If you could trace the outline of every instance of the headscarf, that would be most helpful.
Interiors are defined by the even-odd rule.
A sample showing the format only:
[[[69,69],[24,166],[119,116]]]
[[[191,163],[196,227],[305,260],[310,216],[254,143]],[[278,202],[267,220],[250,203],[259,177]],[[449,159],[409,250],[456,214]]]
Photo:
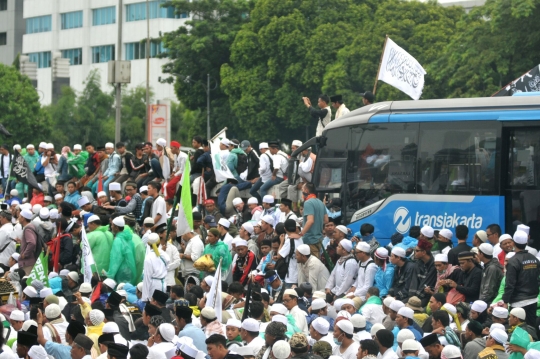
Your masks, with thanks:
[[[437,281],[435,285],[434,290],[435,293],[439,292],[443,293],[444,291],[441,285],[440,284],[441,281],[447,279],[453,272],[457,267],[450,264],[449,264],[447,268],[444,273],[440,274],[439,274],[437,270]]]

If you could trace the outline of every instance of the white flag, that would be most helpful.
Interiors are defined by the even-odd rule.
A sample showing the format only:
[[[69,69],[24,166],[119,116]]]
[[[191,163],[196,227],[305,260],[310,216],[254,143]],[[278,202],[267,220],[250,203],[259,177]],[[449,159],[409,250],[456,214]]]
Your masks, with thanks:
[[[222,280],[221,273],[221,260],[220,262],[214,276],[214,280],[212,284],[211,288],[207,297],[206,304],[204,305],[214,308],[218,322],[222,322],[222,291],[221,278]]]
[[[84,283],[91,283],[92,274],[91,265],[95,264],[94,258],[88,241],[84,226],[81,229],[81,245],[82,257],[84,260]]]
[[[221,151],[219,146],[222,138],[226,138],[225,130],[222,131],[216,135],[212,141],[210,141],[212,159],[215,176],[218,183],[223,181],[227,179],[233,179],[234,177],[227,165],[227,159],[229,152],[225,150],[226,151]]]
[[[426,72],[417,60],[400,47],[389,38],[387,38],[386,44],[380,68],[378,79],[383,81],[397,88],[405,93],[415,100],[420,99],[424,85],[424,76]]]

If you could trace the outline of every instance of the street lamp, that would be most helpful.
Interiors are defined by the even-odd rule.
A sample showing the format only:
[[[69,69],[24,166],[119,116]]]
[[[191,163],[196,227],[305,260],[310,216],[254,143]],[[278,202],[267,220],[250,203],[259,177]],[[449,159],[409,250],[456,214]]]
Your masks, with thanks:
[[[211,78],[209,74],[207,74],[207,82],[205,86],[204,82],[191,80],[190,76],[184,77],[182,75],[176,74],[172,74],[183,79],[184,82],[194,83],[198,83],[199,84],[205,89],[207,97],[207,138],[209,141],[211,137],[210,122],[210,91],[211,91],[216,89],[218,84],[216,80],[214,78],[215,83],[213,87],[211,89],[210,84]]]

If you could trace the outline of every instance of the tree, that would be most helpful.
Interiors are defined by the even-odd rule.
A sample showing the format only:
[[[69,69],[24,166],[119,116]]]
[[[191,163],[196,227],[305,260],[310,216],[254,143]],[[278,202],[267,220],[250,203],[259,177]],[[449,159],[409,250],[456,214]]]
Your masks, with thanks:
[[[171,139],[177,140],[184,146],[191,147],[191,140],[194,136],[204,134],[206,131],[206,123],[205,110],[204,112],[199,109],[191,110],[187,108],[183,103],[171,103]]]
[[[2,140],[5,142],[26,144],[38,140],[46,140],[51,131],[52,123],[51,118],[48,113],[42,110],[39,101],[39,96],[28,77],[23,75],[12,66],[0,65],[0,121],[13,136],[11,140]]]

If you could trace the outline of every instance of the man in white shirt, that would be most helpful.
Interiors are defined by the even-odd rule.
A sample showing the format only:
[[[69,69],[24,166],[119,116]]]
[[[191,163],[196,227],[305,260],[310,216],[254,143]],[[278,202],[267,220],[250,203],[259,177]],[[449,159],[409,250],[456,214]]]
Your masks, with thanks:
[[[297,215],[290,209],[293,205],[292,201],[290,199],[282,198],[279,207],[280,213],[281,211],[278,223],[283,223],[288,219],[298,220],[297,219]]]
[[[253,348],[253,353],[258,353],[265,344],[265,341],[259,335],[260,323],[256,320],[252,318],[248,318],[242,322],[240,333],[242,340],[246,343],[245,346]]]
[[[325,265],[316,256],[311,255],[310,246],[303,244],[296,248],[296,260],[298,263],[298,283],[308,282],[312,285],[313,291],[324,291],[330,274]]]
[[[283,300],[283,304],[288,310],[287,314],[291,315],[294,317],[296,325],[306,336],[309,334],[306,318],[306,313],[299,308],[297,304],[298,302],[298,296],[297,292],[293,289],[288,289],[284,291]]]
[[[327,320],[321,317],[318,317],[312,321],[309,332],[310,336],[308,339],[309,344],[312,346],[319,341],[324,341],[330,344],[333,350],[337,346],[334,341],[331,333],[329,333],[330,324]]]
[[[296,257],[295,253],[296,249],[303,244],[302,238],[299,234],[299,229],[295,220],[290,219],[284,222],[286,234],[283,239],[281,248],[278,253],[279,257],[287,259],[288,257],[288,269],[287,274],[285,278],[286,288],[290,288],[298,284],[298,270]],[[290,248],[293,241],[294,249]]]
[[[288,163],[288,156],[284,152],[279,149],[280,146],[278,141],[269,141],[269,150],[272,155],[273,159],[272,166],[272,173],[271,178],[262,185],[260,189],[260,194],[263,198],[267,194],[274,185],[279,185],[284,179],[284,175],[287,171]]]
[[[256,183],[251,187],[250,191],[250,195],[257,198],[258,202],[263,201],[259,193],[259,190],[263,184],[267,181],[271,179],[272,175],[271,163],[273,159],[272,155],[268,152],[268,143],[263,142],[258,146],[261,153],[259,160],[259,171],[260,177]]]
[[[349,113],[350,113],[350,111],[345,105],[343,102],[342,95],[335,95],[330,97],[331,104],[334,109],[336,109],[335,117],[334,120],[336,120],[345,115]]]
[[[332,354],[340,357],[346,359],[356,359],[356,355],[357,355],[360,344],[353,340],[354,330],[353,324],[347,319],[344,319],[337,322],[334,326],[334,331],[333,336],[336,340],[337,346],[333,348],[333,352]]]
[[[167,266],[167,273],[166,280],[167,292],[169,292],[171,287],[175,285],[175,270],[179,267],[181,262],[178,250],[174,245],[168,242],[168,238],[166,238],[167,232],[167,225],[162,223],[156,230],[160,238],[160,246],[164,252],[168,255],[170,261]]]
[[[378,267],[370,256],[370,245],[365,242],[360,242],[356,244],[355,253],[356,259],[359,261],[358,266],[359,266],[356,280],[349,291],[350,293],[354,293],[354,297],[358,297],[364,302],[368,289],[373,286],[373,284]],[[341,225],[335,228],[339,230],[342,227],[347,228]]]
[[[183,235],[181,245],[182,249],[182,253],[180,253],[181,264],[180,265],[181,272],[183,277],[186,278],[190,275],[199,276],[199,271],[193,267],[193,263],[201,256],[204,250],[204,245],[199,235],[194,232],[190,232]]]
[[[228,245],[230,251],[231,249],[232,251],[232,245],[233,237],[228,233],[231,222],[224,218],[222,218],[218,221],[217,228],[220,233],[220,238],[224,243]]]
[[[6,191],[9,178],[11,161],[13,156],[10,154],[9,150],[9,146],[5,145],[1,145],[3,146],[0,146],[0,177],[2,186],[5,191]]]
[[[352,285],[355,279],[353,273],[357,274],[357,263],[352,254],[351,255],[352,247],[352,242],[346,239],[342,239],[338,244],[336,252],[340,257],[331,273],[325,288],[326,294],[332,294],[337,299],[347,292]]]
[[[2,210],[0,213],[0,263],[7,266],[9,262],[9,259],[13,253],[15,253],[16,246],[15,242],[11,240],[11,235],[13,232],[12,216],[10,210]]]
[[[377,359],[399,359],[392,347],[394,342],[394,336],[392,332],[386,329],[380,329],[375,335],[375,340],[379,345],[380,350]]]
[[[151,211],[151,214],[154,220],[154,229],[158,227],[158,226],[162,224],[166,224],[167,218],[167,214],[166,203],[163,197],[159,196],[160,186],[158,182],[152,181],[148,183],[148,195],[154,198]]]
[[[380,293],[379,289],[376,287],[370,287],[366,295],[366,300],[365,304],[361,308],[360,313],[365,317],[366,321],[373,325],[377,323],[382,323],[386,315],[383,310],[382,306],[382,302],[379,297]],[[373,296],[372,300],[368,300]]]

